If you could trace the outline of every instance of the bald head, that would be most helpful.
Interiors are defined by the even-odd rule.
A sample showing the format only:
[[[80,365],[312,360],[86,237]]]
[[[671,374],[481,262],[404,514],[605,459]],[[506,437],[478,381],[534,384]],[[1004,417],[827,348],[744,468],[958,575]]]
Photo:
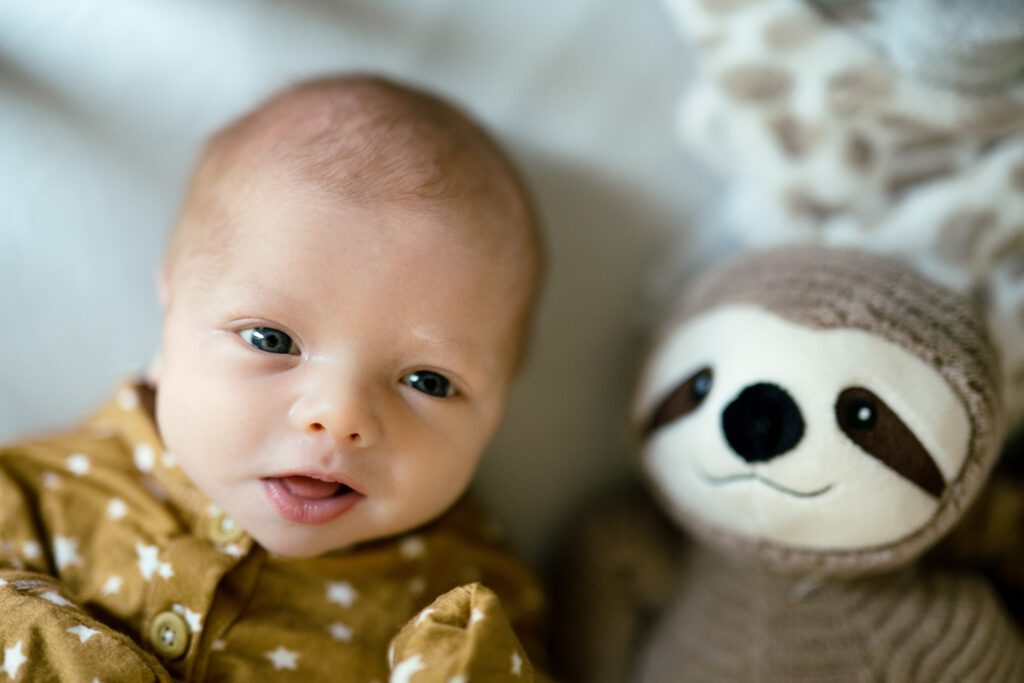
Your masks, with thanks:
[[[202,238],[216,238],[218,218],[217,194],[244,186],[256,173],[274,172],[286,175],[292,180],[312,183],[343,202],[411,207],[466,201],[486,201],[508,218],[506,228],[534,242],[536,238],[531,204],[516,171],[492,139],[464,113],[436,96],[372,76],[336,76],[303,82],[279,93],[211,137],[198,162],[168,254],[168,266],[173,266],[179,255],[202,248]],[[214,225],[196,226],[211,219]]]
[[[484,249],[489,257],[519,260],[523,274],[519,289],[525,294],[524,323],[529,319],[538,288],[542,256],[536,224],[530,200],[514,167],[487,133],[459,109],[433,95],[372,76],[348,75],[309,80],[280,92],[212,136],[204,148],[188,188],[179,219],[171,235],[164,267],[171,289],[185,273],[201,274],[231,251],[232,243],[246,227],[231,219],[226,198],[265,191],[268,184],[284,195],[296,184],[307,190],[313,188],[328,204],[394,211],[471,213],[473,220],[451,221],[454,237]]]

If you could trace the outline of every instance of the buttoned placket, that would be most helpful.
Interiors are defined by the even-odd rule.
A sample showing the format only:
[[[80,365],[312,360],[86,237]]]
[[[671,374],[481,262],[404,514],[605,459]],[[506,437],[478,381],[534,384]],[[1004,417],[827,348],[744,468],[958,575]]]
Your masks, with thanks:
[[[150,649],[159,657],[173,676],[195,681],[197,669],[205,669],[205,658],[210,655],[212,643],[224,636],[224,631],[237,617],[244,604],[244,600],[218,601],[217,590],[228,582],[235,583],[233,593],[250,591],[255,582],[252,572],[252,540],[223,513],[215,512],[196,521],[192,534],[183,534],[159,545],[157,569],[148,580],[144,617]],[[233,581],[230,576],[242,565],[246,566]]]
[[[165,667],[174,677],[189,680],[201,680],[214,642],[223,638],[228,627],[235,622],[253,589],[265,554],[233,519],[211,503],[177,467],[165,451],[150,417],[134,405],[120,414],[122,428],[133,450],[141,444],[149,448],[152,457],[136,464],[164,495],[183,523],[181,533],[140,549],[140,565],[146,585],[142,630],[148,648],[160,658]],[[139,397],[145,388],[137,385],[125,387]],[[230,593],[230,599],[219,599],[218,590]]]

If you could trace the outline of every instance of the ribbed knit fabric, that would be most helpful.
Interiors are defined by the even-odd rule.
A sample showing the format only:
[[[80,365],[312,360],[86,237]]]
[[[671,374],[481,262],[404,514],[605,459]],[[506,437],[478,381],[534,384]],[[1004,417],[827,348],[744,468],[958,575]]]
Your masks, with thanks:
[[[1009,619],[986,583],[978,578],[905,569],[897,573],[815,585],[797,578],[772,574],[755,565],[742,564],[713,553],[701,547],[684,563],[678,584],[682,588],[649,639],[640,660],[638,681],[645,683],[737,683],[855,683],[877,682],[906,683],[1018,683],[1024,680],[1024,649],[1020,632]]]
[[[911,562],[948,531],[980,489],[994,463],[1002,433],[998,362],[982,319],[964,297],[929,280],[899,260],[857,250],[809,246],[778,249],[756,253],[723,268],[692,288],[667,330],[675,329],[685,320],[725,304],[747,304],[761,307],[795,323],[818,329],[849,328],[862,330],[897,344],[934,367],[961,400],[971,421],[970,452],[959,475],[947,486],[934,519],[911,536],[887,545],[848,551],[803,551],[745,539],[707,526],[701,519],[690,518],[694,532],[744,558],[754,553],[778,570],[819,576],[847,576],[883,571]]]

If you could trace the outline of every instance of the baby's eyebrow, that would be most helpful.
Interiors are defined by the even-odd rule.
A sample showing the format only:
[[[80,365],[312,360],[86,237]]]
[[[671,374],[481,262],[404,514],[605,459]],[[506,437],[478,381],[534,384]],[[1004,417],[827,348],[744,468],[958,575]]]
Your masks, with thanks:
[[[285,311],[294,310],[302,305],[303,301],[278,289],[268,287],[254,280],[245,280],[225,284],[217,293],[225,300],[233,304],[243,303],[247,305],[255,304]]]

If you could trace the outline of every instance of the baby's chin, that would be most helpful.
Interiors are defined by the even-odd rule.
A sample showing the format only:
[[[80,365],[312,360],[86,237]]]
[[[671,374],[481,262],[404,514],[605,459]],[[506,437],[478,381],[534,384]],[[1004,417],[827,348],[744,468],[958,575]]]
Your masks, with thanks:
[[[271,555],[282,558],[293,559],[309,559],[337,552],[345,552],[358,543],[373,539],[369,538],[341,539],[330,539],[316,536],[315,532],[312,534],[304,533],[266,534],[250,533],[251,537]]]
[[[355,527],[351,532],[345,528],[330,528],[330,525],[295,525],[289,524],[277,525],[272,529],[255,529],[249,532],[250,537],[270,554],[276,557],[291,559],[308,559],[336,553],[345,553],[358,544],[395,537],[407,532],[421,524],[407,524],[382,528],[367,521],[364,516],[363,520],[355,519],[346,520],[345,527]]]

